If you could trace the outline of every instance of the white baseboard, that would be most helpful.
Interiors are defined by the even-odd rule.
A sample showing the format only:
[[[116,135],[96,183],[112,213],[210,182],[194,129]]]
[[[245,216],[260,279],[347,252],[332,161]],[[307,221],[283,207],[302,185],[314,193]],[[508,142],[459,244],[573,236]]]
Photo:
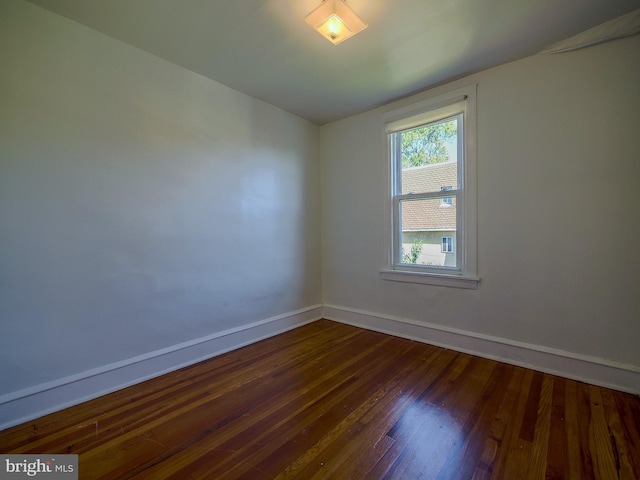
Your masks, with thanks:
[[[184,367],[318,320],[322,317],[322,305],[317,305],[273,317],[239,327],[227,330],[142,355],[75,375],[0,396],[0,430],[19,424],[141,382]]]
[[[564,351],[461,330],[447,328],[442,326],[332,305],[324,305],[323,310],[323,318],[367,329],[389,334],[455,350],[584,382],[640,395],[640,367],[618,363],[599,358]]]

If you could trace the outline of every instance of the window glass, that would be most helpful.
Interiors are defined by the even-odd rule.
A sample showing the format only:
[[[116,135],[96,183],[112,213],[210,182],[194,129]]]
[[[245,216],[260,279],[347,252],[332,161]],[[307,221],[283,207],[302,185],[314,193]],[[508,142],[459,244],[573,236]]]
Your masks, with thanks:
[[[453,240],[456,235],[456,208],[443,208],[440,197],[427,199],[404,200],[400,202],[401,208],[402,232],[401,231],[402,253],[401,263],[407,264],[440,267],[456,267],[456,259],[454,255],[443,255],[443,252],[453,252],[453,250],[445,251],[441,244],[444,234]]]
[[[458,117],[405,131],[399,132],[402,175],[402,194],[433,192],[441,191],[445,187],[451,188],[458,183],[457,160],[458,136]],[[442,164],[449,164],[445,167],[426,169],[427,166],[433,166]]]

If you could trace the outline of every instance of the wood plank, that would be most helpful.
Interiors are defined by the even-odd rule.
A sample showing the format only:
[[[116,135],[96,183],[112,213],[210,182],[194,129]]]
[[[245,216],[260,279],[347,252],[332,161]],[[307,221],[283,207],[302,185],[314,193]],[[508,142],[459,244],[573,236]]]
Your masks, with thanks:
[[[541,382],[532,382],[537,377],[536,372],[529,370],[524,371],[524,372],[519,396],[511,418],[506,418],[505,437],[495,439],[503,442],[503,453],[502,458],[499,457],[494,467],[495,478],[515,479],[520,478],[526,478],[526,472],[530,462],[531,456],[531,441],[523,439],[521,435],[522,427],[525,423],[530,423],[531,420],[527,418],[527,412],[531,412],[529,399],[532,398],[530,394],[532,387],[540,388]],[[539,398],[539,392],[536,392],[536,398]]]
[[[547,463],[547,455],[549,447],[550,427],[552,398],[553,384],[553,378],[549,375],[544,374],[541,387],[533,441],[532,446],[532,451],[528,473],[528,478],[535,480],[545,478]]]
[[[628,446],[627,450],[633,473],[631,478],[635,478],[640,479],[640,427],[640,402],[634,401],[639,397],[617,395],[612,391],[608,391],[614,397],[615,403],[615,407],[610,407],[619,415],[621,427],[623,434],[623,440],[618,443],[623,443]]]
[[[581,442],[581,433],[578,427],[580,423],[579,417],[578,400],[578,382],[568,380],[564,382],[565,384],[565,420],[567,443],[567,458],[563,461],[568,471],[567,478],[571,480],[580,480],[584,478],[589,478],[583,460],[582,450],[583,448],[583,442]]]
[[[504,467],[506,460],[510,455],[508,447],[521,422],[518,418],[524,414],[524,409],[518,412],[518,398],[522,393],[522,389],[525,370],[521,368],[515,368],[510,376],[499,405],[495,411],[490,427],[483,440],[484,445],[472,478],[479,479],[492,478],[495,474],[496,478],[504,478],[501,472]]]
[[[79,453],[81,479],[162,479],[166,478],[239,479],[459,479],[589,479],[640,478],[640,401],[639,397],[326,320],[322,320],[238,350],[1,432],[0,453]]]
[[[605,389],[600,389],[600,391],[609,432],[609,435],[618,473],[620,478],[640,478],[640,472],[634,472],[634,468],[631,458],[631,453],[628,448],[628,444],[625,440],[625,430],[622,425],[621,418],[618,412],[613,393]]]
[[[591,399],[591,422],[589,426],[589,441],[590,449],[593,453],[594,463],[594,470],[596,479],[620,479],[619,464],[616,453],[613,450],[611,441],[610,430],[605,414],[600,389],[595,386],[589,386],[589,391]]]

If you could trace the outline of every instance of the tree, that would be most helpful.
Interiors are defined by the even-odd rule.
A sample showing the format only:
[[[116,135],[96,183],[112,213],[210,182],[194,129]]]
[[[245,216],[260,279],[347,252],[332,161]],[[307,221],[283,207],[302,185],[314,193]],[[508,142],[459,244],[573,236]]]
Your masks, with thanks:
[[[423,240],[417,237],[414,239],[409,253],[404,252],[404,248],[403,247],[402,261],[403,263],[412,264],[417,264],[417,260],[421,252],[423,244]]]
[[[406,131],[402,133],[402,167],[406,168],[445,162],[449,160],[449,157],[446,144],[457,136],[457,119],[452,119],[445,122],[431,124],[411,130]]]

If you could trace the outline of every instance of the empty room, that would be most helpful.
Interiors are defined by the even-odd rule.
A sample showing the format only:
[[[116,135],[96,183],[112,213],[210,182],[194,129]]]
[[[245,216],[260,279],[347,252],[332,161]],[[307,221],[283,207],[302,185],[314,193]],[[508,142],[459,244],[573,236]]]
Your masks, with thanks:
[[[0,0],[0,478],[121,479],[640,479],[640,12],[637,0],[498,1],[372,0]]]

